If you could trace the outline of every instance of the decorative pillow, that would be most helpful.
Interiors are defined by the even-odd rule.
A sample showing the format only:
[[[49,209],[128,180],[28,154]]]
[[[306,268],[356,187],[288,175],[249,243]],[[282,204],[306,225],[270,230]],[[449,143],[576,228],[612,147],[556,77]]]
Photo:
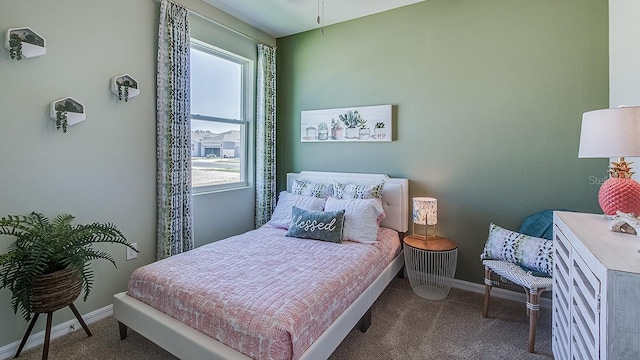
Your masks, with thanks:
[[[295,206],[302,209],[317,211],[322,211],[325,203],[325,199],[321,198],[299,195],[293,194],[283,190],[279,195],[278,201],[270,220],[266,225],[277,228],[288,229],[291,221],[292,208]]]
[[[339,199],[368,199],[372,198],[381,199],[383,190],[384,182],[378,184],[368,185],[344,184],[334,181],[333,184],[333,188],[334,196]]]
[[[488,238],[481,256],[482,260],[488,259],[501,260],[513,263],[519,265],[527,270],[531,270],[548,276],[552,276],[553,268],[553,241],[529,236],[502,228],[492,223],[490,226]]]
[[[292,209],[292,220],[285,236],[291,237],[320,240],[337,243],[342,243],[343,230],[345,210],[335,211],[308,211],[294,206]]]
[[[343,234],[342,239],[371,244],[377,241],[378,224],[377,220],[384,212],[380,199],[339,199],[332,197],[326,199],[325,207],[325,211],[330,211],[345,210],[345,216]]]
[[[332,195],[333,191],[333,185],[329,184],[313,183],[296,179],[293,184],[291,193],[299,195],[311,196],[321,198],[326,198]]]

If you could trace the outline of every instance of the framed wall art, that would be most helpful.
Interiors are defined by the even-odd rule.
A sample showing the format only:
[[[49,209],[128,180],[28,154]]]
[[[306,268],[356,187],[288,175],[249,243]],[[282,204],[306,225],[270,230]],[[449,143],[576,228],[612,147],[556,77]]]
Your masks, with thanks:
[[[301,111],[301,142],[392,142],[392,105],[379,105],[377,106],[369,106]]]

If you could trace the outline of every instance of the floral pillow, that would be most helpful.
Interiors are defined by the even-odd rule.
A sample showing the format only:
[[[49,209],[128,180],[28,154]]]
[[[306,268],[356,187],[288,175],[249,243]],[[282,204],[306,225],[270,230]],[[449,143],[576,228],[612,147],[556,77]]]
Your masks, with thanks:
[[[288,229],[291,221],[292,208],[295,206],[303,209],[317,211],[322,211],[324,207],[325,199],[321,198],[293,194],[283,190],[279,195],[276,207],[269,222],[266,225],[277,228]]]
[[[545,276],[552,276],[553,268],[553,241],[530,236],[502,228],[492,223],[490,226],[488,238],[481,256],[482,260],[492,259],[505,261],[517,264],[526,269],[534,271]]]
[[[326,198],[332,195],[333,191],[333,185],[329,184],[313,183],[296,179],[293,184],[291,193],[298,195],[311,196],[321,198]]]
[[[290,225],[286,235],[288,237],[292,237],[325,241],[337,243],[342,243],[343,230],[345,210],[333,211],[308,211],[294,206],[292,209],[292,217]]]
[[[379,184],[367,185],[345,184],[334,181],[333,184],[333,188],[334,196],[339,199],[368,199],[372,198],[381,199],[384,185],[384,182],[379,183]]]

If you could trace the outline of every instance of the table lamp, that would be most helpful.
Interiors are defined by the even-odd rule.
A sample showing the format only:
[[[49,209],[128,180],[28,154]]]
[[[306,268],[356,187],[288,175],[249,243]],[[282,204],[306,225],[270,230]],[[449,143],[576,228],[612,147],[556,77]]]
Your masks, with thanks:
[[[435,226],[437,223],[437,199],[428,197],[415,197],[413,200],[413,209],[412,213],[413,221],[413,235],[426,238],[436,236],[435,231]],[[425,232],[423,236],[416,233],[415,228],[416,224],[425,226]],[[429,236],[428,231],[429,226],[433,226],[433,234]]]
[[[598,197],[600,205],[605,214],[614,215],[618,210],[627,213],[632,213],[640,217],[640,184],[632,178],[631,163],[625,162],[625,156],[640,156],[640,107],[622,107],[613,109],[605,109],[590,111],[583,114],[578,158],[618,158],[617,161],[612,161],[608,172],[610,176],[600,187]]]

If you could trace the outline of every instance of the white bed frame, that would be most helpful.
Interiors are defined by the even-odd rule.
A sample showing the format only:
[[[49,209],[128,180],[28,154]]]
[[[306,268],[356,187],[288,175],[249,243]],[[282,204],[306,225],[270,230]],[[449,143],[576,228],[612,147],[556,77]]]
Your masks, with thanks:
[[[217,359],[250,359],[250,358],[142,302],[122,292],[114,295],[113,316],[120,322],[121,340],[126,337],[127,328],[134,330],[179,358],[184,360]],[[403,252],[401,252],[370,286],[348,307],[302,355],[300,359],[308,360],[327,359],[355,326],[362,321],[370,321],[370,307],[397,274],[401,271],[404,264]],[[344,173],[304,171],[300,173],[288,173],[287,178],[287,189],[290,190],[294,179],[323,183],[329,183],[334,180],[344,183],[371,184],[385,182],[382,199],[384,208],[387,215],[381,225],[395,230],[403,235],[408,229],[408,179],[391,178],[386,175],[377,174]],[[364,323],[364,330],[369,325]]]

